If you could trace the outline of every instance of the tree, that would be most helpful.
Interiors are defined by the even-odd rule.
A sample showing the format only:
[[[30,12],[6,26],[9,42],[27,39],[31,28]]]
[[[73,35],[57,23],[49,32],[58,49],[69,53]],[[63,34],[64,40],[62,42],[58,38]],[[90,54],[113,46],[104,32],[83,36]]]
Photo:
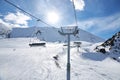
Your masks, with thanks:
[[[3,37],[9,38],[10,36],[11,30],[13,30],[7,27],[9,26],[4,25],[6,24],[0,23],[0,36]]]

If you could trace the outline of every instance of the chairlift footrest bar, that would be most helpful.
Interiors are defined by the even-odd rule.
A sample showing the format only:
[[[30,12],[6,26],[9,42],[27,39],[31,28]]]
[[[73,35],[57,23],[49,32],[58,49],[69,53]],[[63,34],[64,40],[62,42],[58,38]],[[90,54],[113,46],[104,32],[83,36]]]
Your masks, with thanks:
[[[32,47],[33,46],[45,46],[46,43],[32,43],[28,45]]]

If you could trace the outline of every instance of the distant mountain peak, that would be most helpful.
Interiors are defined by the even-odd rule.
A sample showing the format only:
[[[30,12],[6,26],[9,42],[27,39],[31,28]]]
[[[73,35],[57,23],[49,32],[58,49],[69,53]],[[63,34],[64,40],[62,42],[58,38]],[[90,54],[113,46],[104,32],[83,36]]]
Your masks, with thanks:
[[[113,58],[115,60],[120,61],[120,32],[119,32],[115,34],[110,38],[103,43],[99,46],[96,47],[96,51],[101,52],[105,54],[106,54],[106,50],[107,51],[109,56]]]
[[[11,35],[12,38],[23,37],[34,37],[32,35],[36,33],[36,29],[38,32],[39,30],[41,34],[38,36],[40,39],[50,42],[57,42],[58,41],[63,42],[67,41],[67,37],[59,34],[58,30],[60,30],[60,28],[46,27],[36,27],[38,28],[32,27],[28,27],[30,28],[13,28],[13,32],[12,30]],[[105,41],[103,39],[96,36],[90,33],[83,30],[79,29],[79,34],[76,36],[71,36],[71,40],[74,41],[78,40],[83,41],[92,42],[93,43]]]
[[[114,45],[115,47],[116,43],[119,44],[120,47],[120,32],[117,33],[112,36],[112,37],[107,40],[102,44],[100,45],[104,47],[110,46],[110,50]]]

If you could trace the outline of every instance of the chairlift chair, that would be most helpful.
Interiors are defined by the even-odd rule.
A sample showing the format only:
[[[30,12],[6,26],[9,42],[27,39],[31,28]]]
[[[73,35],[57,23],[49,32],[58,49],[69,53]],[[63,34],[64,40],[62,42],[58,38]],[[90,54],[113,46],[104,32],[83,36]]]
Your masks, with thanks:
[[[35,47],[40,46],[45,46],[47,44],[43,41],[40,41],[40,40],[36,38],[31,38],[34,39],[30,41],[29,45],[30,47],[34,47],[37,46]]]
[[[46,43],[40,42],[36,43],[32,43],[28,45],[31,47],[40,46],[45,46]]]
[[[32,47],[45,46],[47,44],[43,41],[40,41],[40,38],[38,38],[38,33],[40,37],[41,33],[41,31],[35,27],[35,30],[33,31],[35,31],[32,35],[31,37],[33,38],[30,38],[30,41],[29,46]]]

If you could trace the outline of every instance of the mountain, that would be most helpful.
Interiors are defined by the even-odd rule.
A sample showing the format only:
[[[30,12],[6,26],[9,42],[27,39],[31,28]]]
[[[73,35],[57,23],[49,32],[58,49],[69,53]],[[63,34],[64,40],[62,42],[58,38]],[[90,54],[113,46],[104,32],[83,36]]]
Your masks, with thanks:
[[[32,27],[28,27],[30,28],[13,28],[12,32],[11,33],[11,37],[13,38],[28,37],[35,37],[35,34],[38,33],[37,31],[39,31],[39,36],[38,34],[37,36],[42,40],[44,40],[50,42],[57,42],[55,41],[63,42],[67,41],[67,37],[59,34],[58,31],[59,29],[60,31],[60,28],[46,27],[36,27],[38,28]],[[94,43],[104,41],[104,40],[90,33],[83,30],[79,29],[79,35],[78,33],[77,37],[71,36],[71,40],[74,41],[79,40],[83,41],[92,42]]]
[[[109,53],[107,54],[115,60],[120,61],[120,32],[119,32],[115,34],[110,38],[104,42],[100,45],[96,47],[97,51],[103,52],[104,54]]]

